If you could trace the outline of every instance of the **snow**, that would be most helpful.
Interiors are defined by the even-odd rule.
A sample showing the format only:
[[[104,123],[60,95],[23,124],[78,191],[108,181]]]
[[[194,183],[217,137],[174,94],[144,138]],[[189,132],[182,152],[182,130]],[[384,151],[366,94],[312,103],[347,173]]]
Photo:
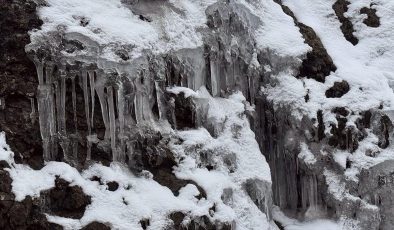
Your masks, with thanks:
[[[189,88],[185,87],[168,87],[166,91],[177,95],[181,93],[183,93],[185,98],[189,98],[191,96],[197,96],[198,94],[196,92]]]
[[[308,145],[306,143],[302,143],[300,144],[301,150],[299,154],[298,153],[298,158],[302,159],[306,164],[312,165],[316,163],[317,161],[316,157],[313,154],[309,149]]]
[[[5,161],[10,165],[14,162],[14,154],[10,149],[10,148],[6,142],[5,132],[0,132],[0,161],[4,160]]]
[[[128,47],[130,56],[135,58],[141,56],[147,49],[155,53],[161,53],[184,48],[194,48],[202,45],[202,37],[198,29],[206,27],[206,22],[205,11],[206,7],[215,2],[211,0],[198,1],[194,0],[182,1],[177,0],[161,3],[146,3],[152,10],[146,15],[153,21],[149,22],[139,19],[139,15],[133,13],[137,7],[136,5],[128,5],[120,0],[70,0],[66,1],[58,0],[48,0],[46,6],[41,7],[37,13],[44,22],[41,29],[31,32],[31,39],[33,43],[38,43],[49,34],[59,31],[59,27],[66,34],[78,34],[84,38],[86,45],[92,45],[100,48],[102,52],[102,57],[112,60],[118,60],[113,53],[117,47]],[[88,25],[81,25],[81,19],[88,21]]]
[[[278,56],[287,56],[298,57],[304,55],[310,48],[304,41],[302,37],[294,23],[292,18],[284,13],[280,6],[271,0],[253,1],[248,1],[242,0],[240,2],[249,8],[256,16],[262,20],[261,24],[255,32],[255,36],[257,44],[257,48],[262,50],[267,49],[274,51]]]

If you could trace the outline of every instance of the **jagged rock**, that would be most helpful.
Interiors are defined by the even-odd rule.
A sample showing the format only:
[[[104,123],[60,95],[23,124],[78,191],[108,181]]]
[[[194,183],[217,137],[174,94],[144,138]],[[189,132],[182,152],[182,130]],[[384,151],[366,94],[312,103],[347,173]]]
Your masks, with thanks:
[[[8,172],[0,169],[0,192],[2,192],[6,193],[11,194],[11,186],[12,180]]]
[[[93,222],[89,224],[82,228],[81,230],[110,230],[112,229],[108,226],[102,223],[98,222]]]
[[[0,170],[4,169],[5,168],[10,168],[10,166],[6,161],[2,160],[0,162]]]
[[[343,80],[344,81],[339,82],[335,82],[333,86],[327,90],[325,94],[327,98],[339,98],[346,94],[350,89],[348,82]]]
[[[381,222],[379,229],[390,229],[394,228],[394,220],[391,218],[394,211],[394,172],[394,160],[390,160],[379,164],[369,169],[363,170],[361,173],[359,186],[359,191],[361,198],[370,204],[378,206],[380,210],[380,214]],[[368,222],[373,222],[371,218]],[[376,222],[380,222],[377,219]]]
[[[64,217],[71,218],[80,219],[83,215],[85,211],[86,206],[91,203],[89,196],[85,195],[81,188],[77,186],[69,186],[70,183],[58,177],[57,177],[55,181],[55,187],[48,191],[42,192],[41,196],[48,200],[49,208],[50,212],[56,215]]]
[[[370,27],[375,27],[375,28],[380,26],[380,19],[376,14],[376,9],[369,8],[365,7],[363,7],[360,11],[361,14],[366,14],[367,16],[367,17],[363,22],[364,24]]]
[[[115,191],[119,188],[119,184],[117,182],[113,181],[112,182],[108,182],[107,184],[109,192],[110,191]]]
[[[389,146],[390,142],[390,134],[391,134],[393,130],[393,126],[392,122],[388,116],[378,111],[374,113],[373,114],[371,118],[372,123],[371,124],[372,132],[376,135],[377,135],[379,139],[378,146],[381,148],[386,148]]]
[[[150,224],[150,220],[148,219],[144,219],[140,221],[141,227],[145,230],[147,229]]]

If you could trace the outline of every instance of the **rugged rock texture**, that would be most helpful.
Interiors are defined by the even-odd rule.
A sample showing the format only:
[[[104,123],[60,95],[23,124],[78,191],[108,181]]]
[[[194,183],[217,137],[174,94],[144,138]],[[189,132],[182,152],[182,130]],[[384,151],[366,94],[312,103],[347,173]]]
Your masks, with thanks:
[[[370,27],[375,27],[375,28],[380,26],[380,19],[376,14],[376,9],[364,7],[360,10],[361,15],[362,14],[368,15],[366,19],[364,19],[363,23]]]
[[[26,45],[30,42],[28,31],[35,28],[39,28],[42,23],[36,14],[36,4],[31,0],[25,1],[21,0],[7,0],[2,2],[0,9],[0,25],[1,29],[0,42],[0,72],[0,129],[7,133],[7,137],[11,146],[17,153],[15,157],[17,161],[27,163],[33,167],[38,168],[42,166],[42,149],[35,96],[38,84],[35,67],[33,62],[29,60],[24,50]]]
[[[362,229],[392,229],[394,224],[390,218],[393,212],[393,161],[384,162],[362,172],[357,183],[340,174],[352,164],[348,159],[343,166],[336,161],[333,154],[338,150],[346,151],[351,154],[358,150],[361,141],[371,135],[376,136],[378,148],[385,149],[390,145],[393,126],[389,116],[376,108],[361,112],[353,127],[347,125],[353,112],[345,107],[335,107],[330,111],[336,121],[327,127],[323,111],[319,110],[314,118],[296,118],[290,106],[276,106],[260,91],[261,87],[276,86],[272,76],[287,67],[296,69],[298,79],[310,78],[322,83],[337,68],[320,39],[312,28],[298,21],[291,10],[279,0],[275,0],[286,14],[291,16],[307,44],[312,48],[298,67],[296,58],[282,58],[267,50],[256,52],[256,43],[250,35],[260,21],[256,16],[250,16],[246,7],[222,0],[206,9],[207,28],[204,28],[203,47],[176,51],[166,54],[148,54],[130,63],[129,47],[117,47],[115,54],[122,60],[117,63],[91,58],[100,55],[89,39],[65,36],[61,30],[55,37],[53,43],[28,49],[32,63],[24,52],[25,45],[29,43],[28,31],[42,24],[35,14],[35,3],[15,0],[0,6],[2,31],[0,43],[2,50],[0,80],[0,129],[7,133],[7,140],[16,154],[16,163],[25,163],[35,168],[41,168],[44,160],[64,161],[80,169],[88,167],[93,161],[108,165],[113,161],[123,163],[137,176],[150,176],[161,185],[169,188],[178,197],[181,189],[190,184],[197,188],[199,195],[194,196],[199,200],[208,198],[205,190],[194,181],[179,179],[172,170],[183,160],[176,158],[168,145],[182,143],[182,138],[175,140],[149,124],[160,124],[163,120],[168,121],[174,130],[187,130],[204,126],[215,139],[224,128],[224,123],[207,120],[203,115],[207,110],[185,94],[166,91],[167,87],[179,86],[195,90],[204,85],[213,96],[226,97],[236,90],[240,90],[247,99],[246,106],[255,105],[249,112],[251,124],[262,151],[271,167],[272,185],[263,181],[250,179],[241,185],[253,203],[271,220],[272,205],[277,205],[288,215],[299,219],[328,218],[338,219],[344,216],[359,223]],[[27,197],[23,202],[16,202],[11,190],[11,180],[7,171],[9,164],[0,160],[0,229],[62,229],[47,221],[44,213],[80,220],[91,200],[81,189],[60,178],[56,179],[54,188],[43,192],[38,200]],[[234,223],[211,221],[216,209],[215,204],[207,215],[191,216],[187,213],[175,212],[167,216],[172,222],[167,229],[235,229]],[[348,10],[348,1],[339,0],[333,6],[345,38],[355,46],[358,42],[352,24],[345,14]],[[350,91],[349,82],[337,81],[325,93],[326,98],[340,98]],[[146,7],[137,1],[122,1],[132,6],[141,21],[152,22],[156,12],[146,17]],[[374,9],[363,8],[360,13],[369,16],[363,22],[372,28],[381,25]],[[217,169],[205,151],[197,151],[200,166],[210,172]],[[230,174],[235,172],[237,160],[233,154],[223,154],[223,161]],[[98,177],[90,178],[115,193],[123,187],[116,181],[104,182]],[[338,197],[330,185],[340,181],[346,189],[344,197]],[[110,229],[110,224],[93,222],[81,229]],[[231,203],[233,192],[229,187],[223,193],[221,198],[226,205]],[[148,229],[150,219],[141,219],[141,229]],[[89,25],[89,18],[78,18],[82,27]],[[91,57],[77,56],[80,51],[88,51]],[[233,126],[233,138],[237,139],[237,127]],[[379,153],[371,151],[367,153],[372,158]],[[272,72],[262,69],[267,65],[272,67]],[[155,1],[146,3],[152,7]],[[307,92],[305,101],[310,100]]]
[[[0,228],[6,230],[18,229],[25,230],[33,230],[37,229],[48,230],[59,230],[63,229],[61,226],[48,222],[44,214],[42,209],[43,207],[41,201],[38,199],[32,199],[31,197],[27,197],[26,199],[21,202],[17,202],[13,199],[15,198],[11,190],[11,185],[12,181],[10,177],[8,172],[4,169],[0,169]]]

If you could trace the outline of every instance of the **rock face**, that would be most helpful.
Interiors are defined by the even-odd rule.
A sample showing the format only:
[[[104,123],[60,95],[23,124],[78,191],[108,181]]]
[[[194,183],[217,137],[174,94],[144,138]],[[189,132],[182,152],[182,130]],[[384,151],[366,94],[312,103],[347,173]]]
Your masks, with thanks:
[[[34,29],[38,29],[42,23],[36,14],[36,4],[32,1],[27,1],[7,0],[1,5],[0,10],[1,17],[0,24],[2,31],[0,38],[0,47],[2,51],[0,58],[0,86],[0,129],[7,132],[7,136],[13,149],[18,153],[15,157],[18,162],[25,162],[35,168],[39,168],[42,164],[42,147],[40,137],[38,118],[38,113],[36,107],[36,90],[38,83],[35,72],[34,64],[27,56],[24,50],[26,45],[31,41],[27,31]]]
[[[198,214],[172,210],[164,219],[166,229],[237,229],[236,220],[219,220],[216,215],[226,207],[232,207],[234,215],[256,213],[268,223],[272,223],[274,204],[288,216],[302,220],[328,218],[343,221],[346,226],[355,225],[354,229],[392,229],[394,162],[374,160],[391,147],[393,125],[389,114],[377,107],[354,111],[343,105],[322,107],[311,114],[305,111],[300,117],[297,112],[303,104],[294,105],[285,100],[279,101],[272,92],[279,91],[284,77],[303,87],[301,91],[294,90],[293,98],[299,97],[307,103],[313,96],[307,87],[321,87],[322,104],[345,98],[355,91],[351,82],[331,78],[337,67],[317,33],[309,26],[301,22],[285,3],[279,0],[265,2],[289,21],[310,48],[301,54],[282,54],[269,47],[261,48],[256,34],[264,23],[264,14],[259,13],[264,4],[257,2],[220,1],[211,4],[201,1],[204,22],[198,21],[199,13],[166,1],[121,1],[119,6],[131,13],[134,19],[154,32],[170,23],[162,23],[163,15],[182,18],[176,21],[186,20],[187,27],[196,26],[200,40],[189,47],[172,43],[180,39],[172,28],[165,30],[158,41],[154,40],[147,46],[113,41],[106,43],[102,28],[92,28],[95,22],[93,15],[72,15],[73,24],[86,33],[67,31],[67,25],[56,25],[55,29],[44,26],[42,34],[39,29],[42,23],[36,13],[36,2],[14,0],[0,6],[2,31],[0,43],[2,49],[0,81],[0,129],[7,133],[7,141],[15,153],[16,163],[24,163],[35,169],[43,168],[44,162],[63,161],[81,171],[98,162],[107,166],[114,163],[126,166],[135,177],[150,178],[170,191],[175,197],[188,196],[202,203],[212,201],[212,192],[203,179],[197,178],[191,172],[202,171],[208,175],[220,172],[237,180],[214,195],[217,199],[206,213]],[[84,189],[57,176],[52,188],[43,191],[35,198],[27,197],[21,202],[15,201],[8,169],[16,167],[6,161],[0,161],[0,229],[62,229],[62,226],[48,222],[46,214],[81,221],[88,207],[94,207],[92,198],[84,193]],[[246,149],[244,136],[257,142],[270,167],[272,180],[242,174],[242,161],[236,149],[225,149],[226,145],[235,143]],[[355,46],[358,42],[352,22],[346,15],[350,3],[339,0],[332,6],[344,37]],[[114,196],[130,188],[113,178],[109,181],[96,176],[89,179]],[[234,105],[233,111],[221,110],[222,104],[213,104],[210,97],[204,96],[205,89],[212,97],[234,100],[240,91],[244,97],[242,111]],[[364,8],[359,12],[368,16],[363,23],[370,27],[379,28],[380,20],[374,8]],[[81,227],[85,229],[109,229],[115,226],[106,222],[94,221]],[[139,226],[144,229],[157,227],[150,217],[139,218]],[[245,212],[237,210],[237,199],[241,195],[247,198]],[[225,136],[234,142],[226,142],[219,148],[214,147]],[[177,48],[155,47],[161,41]],[[199,130],[197,140],[190,140],[193,130]],[[356,160],[366,157],[367,169]],[[189,174],[179,170],[197,165]],[[183,38],[195,32],[191,29],[178,36]],[[249,127],[254,131],[255,136],[248,134]],[[130,203],[122,196],[124,206]],[[200,138],[208,138],[204,143],[199,143]],[[27,32],[32,30],[31,43]],[[247,115],[249,123],[242,123]],[[192,20],[186,14],[193,14]]]

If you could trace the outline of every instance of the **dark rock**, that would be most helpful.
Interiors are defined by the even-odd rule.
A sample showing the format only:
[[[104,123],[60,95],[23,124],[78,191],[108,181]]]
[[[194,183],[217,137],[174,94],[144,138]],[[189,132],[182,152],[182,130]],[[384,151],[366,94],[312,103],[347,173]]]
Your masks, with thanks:
[[[5,104],[4,109],[0,111],[0,130],[5,131],[7,138],[7,142],[15,153],[15,159],[17,163],[26,163],[36,169],[41,168],[43,164],[42,157],[42,151],[38,120],[32,116],[31,101],[35,95],[38,82],[34,73],[36,72],[34,65],[26,55],[24,49],[26,44],[30,42],[28,31],[34,28],[39,28],[42,22],[35,13],[36,5],[33,0],[4,0],[0,6],[0,26],[1,30],[0,39],[0,98],[4,98]]]
[[[89,224],[82,228],[81,230],[111,230],[111,228],[106,225],[102,223],[97,222],[93,222]]]
[[[127,51],[123,49],[118,49],[120,50],[115,51],[115,54],[123,60],[126,61],[130,59],[129,55]]]
[[[372,122],[371,124],[372,132],[379,138],[378,145],[381,148],[386,148],[389,146],[390,142],[390,134],[391,134],[393,130],[393,126],[392,122],[388,116],[379,112],[375,112],[371,118]]]
[[[318,134],[318,139],[319,141],[323,139],[325,136],[325,127],[323,117],[322,111],[320,110],[318,110],[317,115],[318,127],[317,136]]]
[[[367,16],[367,18],[362,22],[366,25],[370,27],[375,27],[375,28],[380,26],[380,19],[376,14],[376,9],[366,8],[368,7],[363,7],[360,11],[361,14],[366,14]]]
[[[50,212],[55,215],[69,218],[80,219],[83,215],[85,211],[86,206],[91,203],[91,198],[84,194],[83,190],[78,186],[74,186],[70,187],[69,185],[70,183],[58,177],[57,177],[55,181],[55,187],[48,191],[42,192],[41,196],[45,197],[48,201]]]
[[[108,182],[107,184],[109,192],[110,191],[115,191],[119,188],[119,184],[117,182],[113,181],[112,182]]]
[[[11,193],[12,185],[11,187],[12,180],[9,174],[9,172],[2,170],[0,170],[0,192],[2,192],[6,193],[11,194]]]
[[[344,81],[339,82],[335,82],[333,86],[327,90],[325,94],[327,98],[339,98],[346,94],[350,90],[350,86],[349,86],[348,82],[343,80]]]
[[[347,117],[349,114],[349,112],[346,108],[342,107],[336,107],[332,109],[332,112],[336,114],[340,115],[344,117]]]
[[[148,229],[147,228],[150,224],[150,220],[148,219],[142,219],[140,222],[141,226],[144,230]]]
[[[1,160],[0,163],[0,170],[4,169],[5,168],[10,168],[10,165],[8,164],[9,163],[3,160]]]
[[[173,111],[175,116],[174,118],[169,120],[173,128],[181,130],[187,128],[196,128],[196,111],[194,103],[191,97],[185,98],[185,94],[183,92],[177,95],[175,94],[169,94],[168,97],[170,98],[174,98],[175,102],[175,108],[173,108]],[[168,116],[166,117],[173,118],[172,114],[168,114]]]
[[[354,32],[353,24],[351,22],[346,16],[345,18],[345,14],[348,10],[348,5],[350,4],[348,1],[344,0],[337,0],[332,7],[336,14],[341,24],[341,29],[346,39],[354,45],[357,45],[359,41],[353,34]]]
[[[153,20],[143,15],[139,15],[139,19],[143,21],[149,22],[153,22],[151,21]]]

